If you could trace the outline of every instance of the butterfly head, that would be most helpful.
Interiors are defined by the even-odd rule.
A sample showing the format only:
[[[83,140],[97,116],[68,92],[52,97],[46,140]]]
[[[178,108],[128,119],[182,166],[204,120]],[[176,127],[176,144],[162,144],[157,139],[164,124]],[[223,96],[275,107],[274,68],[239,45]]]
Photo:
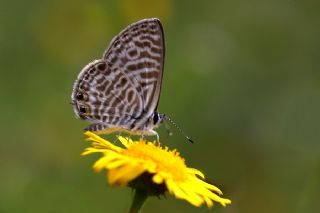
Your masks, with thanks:
[[[166,117],[166,116],[167,115],[156,112],[154,112],[151,117],[150,120],[150,124],[152,121],[152,125],[155,127],[157,127],[165,121]]]

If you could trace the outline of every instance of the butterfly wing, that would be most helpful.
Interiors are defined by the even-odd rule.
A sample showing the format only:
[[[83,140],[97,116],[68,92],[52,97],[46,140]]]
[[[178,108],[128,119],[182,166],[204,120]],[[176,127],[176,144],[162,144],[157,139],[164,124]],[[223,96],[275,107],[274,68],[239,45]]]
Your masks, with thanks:
[[[109,128],[118,127],[130,130],[133,126],[144,128],[143,125],[156,109],[159,101],[163,71],[164,59],[164,38],[161,24],[158,19],[144,19],[125,28],[120,34],[113,38],[102,59],[90,63],[81,71],[74,85],[72,96],[72,101],[76,115],[81,118],[89,121],[97,125],[90,126],[88,130],[100,130],[103,128]]]
[[[110,127],[114,126],[118,126],[120,127],[134,121],[136,117],[142,113],[143,109],[142,99],[139,94],[131,83],[129,78],[120,70],[113,70],[104,59],[100,59],[90,63],[81,71],[74,85],[72,96],[72,100],[75,112],[77,116],[93,123],[100,123],[109,124]]]
[[[145,122],[157,108],[160,96],[164,64],[165,45],[163,29],[159,19],[153,18],[142,20],[131,25],[124,29],[120,34],[113,38],[103,57],[106,61],[110,63],[111,67],[117,69],[121,69],[128,77],[134,86],[143,102],[143,111],[141,115],[141,123]]]

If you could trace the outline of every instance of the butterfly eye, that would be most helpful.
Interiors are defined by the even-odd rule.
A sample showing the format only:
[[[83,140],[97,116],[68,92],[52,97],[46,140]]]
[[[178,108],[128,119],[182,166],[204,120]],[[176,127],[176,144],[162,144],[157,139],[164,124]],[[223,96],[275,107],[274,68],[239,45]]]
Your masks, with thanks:
[[[76,94],[76,99],[80,101],[84,101],[88,99],[86,98],[88,98],[86,94],[79,92]]]
[[[157,112],[154,112],[153,117],[153,123],[154,125],[157,124],[158,120],[159,120],[159,116]]]
[[[88,112],[89,111],[87,107],[83,105],[80,105],[79,108],[79,112],[83,114]]]

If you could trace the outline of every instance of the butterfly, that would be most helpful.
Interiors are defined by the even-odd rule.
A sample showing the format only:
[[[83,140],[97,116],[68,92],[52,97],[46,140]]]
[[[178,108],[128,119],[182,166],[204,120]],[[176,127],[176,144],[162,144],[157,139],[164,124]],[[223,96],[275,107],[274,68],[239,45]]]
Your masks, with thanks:
[[[165,49],[165,45],[163,28],[159,19],[155,18],[147,18],[139,21],[128,26],[112,39],[102,58],[92,61],[81,70],[74,84],[71,97],[72,101],[73,109],[77,117],[93,123],[84,130],[94,132],[100,134],[102,133],[107,134],[117,131],[125,131],[137,135],[156,135],[159,142],[159,135],[154,129],[166,120],[165,114],[157,112],[161,89],[163,76]]]

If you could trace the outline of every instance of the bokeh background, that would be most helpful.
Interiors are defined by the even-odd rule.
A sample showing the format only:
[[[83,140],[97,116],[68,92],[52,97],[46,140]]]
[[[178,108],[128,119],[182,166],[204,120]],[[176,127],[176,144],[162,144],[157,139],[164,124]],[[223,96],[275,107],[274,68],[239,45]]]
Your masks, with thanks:
[[[163,87],[160,103],[160,111],[167,114],[197,142],[190,145],[174,127],[174,136],[168,138],[164,130],[160,128],[162,142],[173,148],[177,148],[186,159],[188,165],[204,171],[208,178],[223,190],[225,197],[232,199],[232,205],[226,208],[217,205],[212,209],[194,207],[186,202],[168,196],[164,199],[151,198],[145,206],[144,212],[225,212],[229,213],[246,212],[317,212],[320,193],[320,1],[284,0],[259,1],[213,0],[190,1],[176,0],[150,1],[146,0],[90,1],[42,1],[36,0],[22,1],[14,0],[8,1],[0,0],[0,92],[1,96],[0,191],[0,212],[50,212],[54,213],[73,212],[127,212],[132,196],[131,189],[110,187],[106,183],[104,173],[94,174],[91,167],[97,156],[80,157],[82,150],[89,145],[85,140],[81,130],[89,124],[76,119],[69,101],[73,83],[81,68],[94,59],[100,58],[112,37],[129,24],[145,17],[159,17],[163,22],[166,39],[166,60]]]

